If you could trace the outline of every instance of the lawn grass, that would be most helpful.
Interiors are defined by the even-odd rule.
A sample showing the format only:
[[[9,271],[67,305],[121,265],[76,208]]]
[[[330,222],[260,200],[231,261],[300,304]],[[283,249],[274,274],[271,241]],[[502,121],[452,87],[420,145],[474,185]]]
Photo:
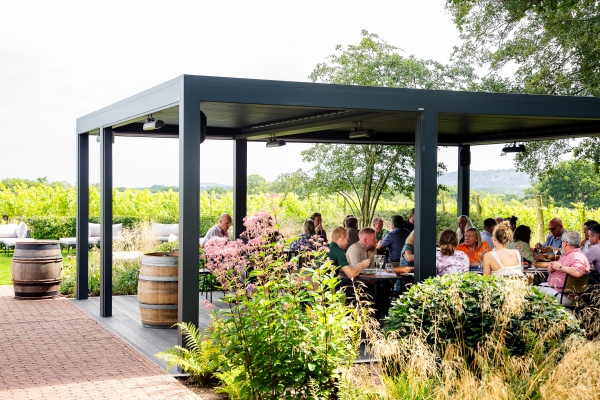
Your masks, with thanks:
[[[5,254],[3,250],[0,250],[0,285],[12,285],[12,278],[11,274],[12,264],[12,252]]]

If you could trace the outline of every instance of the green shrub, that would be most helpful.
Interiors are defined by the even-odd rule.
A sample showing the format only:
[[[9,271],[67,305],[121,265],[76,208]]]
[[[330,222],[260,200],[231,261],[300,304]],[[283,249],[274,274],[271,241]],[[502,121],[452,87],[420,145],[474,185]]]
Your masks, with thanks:
[[[112,293],[116,295],[133,295],[137,294],[137,288],[139,273],[141,265],[141,258],[130,260],[115,260],[113,263],[113,271],[112,283],[113,289]],[[60,294],[71,297],[75,295],[76,287],[76,269],[75,256],[69,254],[63,263],[63,278],[60,287]],[[99,254],[97,250],[93,250],[89,252],[88,283],[88,294],[91,296],[97,296],[100,292],[100,269]]]
[[[214,374],[221,363],[225,362],[221,350],[215,347],[208,338],[203,336],[194,325],[185,322],[177,324],[181,331],[185,343],[185,347],[177,345],[162,352],[157,353],[155,356],[167,362],[167,372],[174,366],[179,366],[184,373],[189,373],[196,382],[203,384],[215,381]]]
[[[386,332],[395,331],[401,337],[419,332],[428,344],[443,347],[454,342],[469,348],[474,348],[490,335],[501,336],[494,338],[504,342],[508,350],[515,354],[524,354],[535,338],[542,334],[548,334],[551,328],[556,331],[552,342],[561,343],[570,333],[580,333],[579,325],[569,312],[554,299],[542,293],[534,287],[527,286],[525,282],[497,277],[485,277],[475,274],[453,274],[429,279],[412,287],[408,292],[400,296],[390,310],[385,325]]]
[[[57,239],[76,236],[76,217],[53,217],[43,216],[41,217],[33,217],[25,218],[24,221],[32,232],[32,237],[36,239]],[[133,226],[141,221],[139,218],[131,217],[115,216],[113,219],[113,224],[123,224],[123,228],[133,228]],[[95,223],[99,223],[101,217],[90,217],[88,222]]]

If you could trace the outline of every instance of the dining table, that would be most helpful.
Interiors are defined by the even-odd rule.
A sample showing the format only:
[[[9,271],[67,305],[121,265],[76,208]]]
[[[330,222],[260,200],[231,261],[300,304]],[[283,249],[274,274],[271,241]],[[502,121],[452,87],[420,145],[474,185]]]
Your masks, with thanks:
[[[372,289],[374,311],[375,311],[377,319],[381,319],[388,315],[387,314],[391,305],[391,296],[390,296],[396,281],[401,281],[402,283],[401,287],[404,289],[407,284],[412,284],[414,281],[414,273],[398,273],[381,270],[373,273],[362,273],[353,279],[362,282]],[[350,279],[342,272],[338,275],[342,279]]]

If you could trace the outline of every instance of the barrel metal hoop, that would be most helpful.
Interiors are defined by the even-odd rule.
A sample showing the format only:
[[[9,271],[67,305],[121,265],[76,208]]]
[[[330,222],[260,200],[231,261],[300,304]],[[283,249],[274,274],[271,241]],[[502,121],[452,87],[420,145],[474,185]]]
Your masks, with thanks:
[[[178,309],[178,305],[177,304],[173,305],[165,305],[151,304],[147,304],[139,303],[139,307],[142,308],[148,309],[167,310],[174,310]]]
[[[36,292],[15,292],[15,297],[27,297],[40,298],[53,297],[58,295],[58,291],[53,291],[51,292],[42,292],[44,293]]]
[[[59,283],[63,280],[61,279],[50,279],[30,280],[17,280],[13,279],[13,284],[41,284],[55,284]]]
[[[167,276],[163,277],[153,276],[143,275],[139,275],[139,279],[141,280],[152,281],[157,281],[174,282],[178,281],[178,277],[169,277]]]

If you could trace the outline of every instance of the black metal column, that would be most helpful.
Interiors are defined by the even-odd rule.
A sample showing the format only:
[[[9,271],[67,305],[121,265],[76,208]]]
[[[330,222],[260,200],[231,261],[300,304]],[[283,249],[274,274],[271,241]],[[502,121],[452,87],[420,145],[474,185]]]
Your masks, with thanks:
[[[234,204],[233,208],[234,238],[238,238],[239,236],[244,230],[243,220],[247,213],[247,139],[236,139],[234,142]]]
[[[415,159],[415,261],[415,282],[419,282],[436,275],[435,245],[436,219],[437,164],[438,124],[437,111],[432,107],[421,111],[416,124]]]
[[[77,182],[76,235],[76,300],[84,300],[88,298],[88,231],[89,209],[89,134],[77,134]]]
[[[178,291],[178,321],[191,323],[198,327],[199,309],[199,295],[198,288],[199,266],[199,231],[200,157],[200,106],[193,77],[183,75],[182,80],[182,90],[179,107],[179,250]],[[186,346],[179,331],[178,340],[179,345]]]
[[[457,195],[457,210],[458,216],[463,215],[469,215],[470,203],[470,168],[471,158],[470,145],[458,146],[458,172]]]
[[[100,307],[100,317],[112,317],[112,208],[113,168],[112,152],[113,136],[112,127],[101,129],[101,166],[100,199]]]

